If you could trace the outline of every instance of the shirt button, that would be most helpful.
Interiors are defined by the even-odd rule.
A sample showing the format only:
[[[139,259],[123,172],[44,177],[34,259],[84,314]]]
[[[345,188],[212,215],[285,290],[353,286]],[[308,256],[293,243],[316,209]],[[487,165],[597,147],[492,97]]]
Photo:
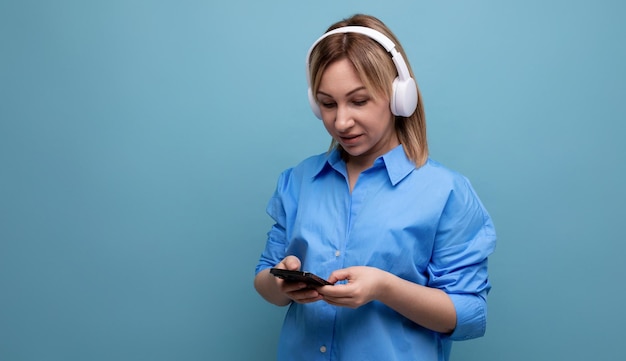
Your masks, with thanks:
[[[342,253],[338,250],[336,250],[335,255],[337,257],[339,257],[341,254]]]
[[[325,353],[327,350],[326,346],[321,346],[320,348],[320,352]]]

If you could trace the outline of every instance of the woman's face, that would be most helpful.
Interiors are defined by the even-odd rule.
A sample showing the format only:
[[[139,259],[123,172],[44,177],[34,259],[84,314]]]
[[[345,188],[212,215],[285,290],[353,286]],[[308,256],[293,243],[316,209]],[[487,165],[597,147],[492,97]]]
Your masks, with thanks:
[[[377,157],[384,154],[399,144],[394,125],[394,117],[391,112],[388,98],[380,97],[374,99],[365,87],[352,64],[345,58],[329,65],[322,75],[320,84],[316,97],[319,104],[324,125],[329,134],[338,142],[349,155],[348,162],[352,161],[367,165],[371,165]]]

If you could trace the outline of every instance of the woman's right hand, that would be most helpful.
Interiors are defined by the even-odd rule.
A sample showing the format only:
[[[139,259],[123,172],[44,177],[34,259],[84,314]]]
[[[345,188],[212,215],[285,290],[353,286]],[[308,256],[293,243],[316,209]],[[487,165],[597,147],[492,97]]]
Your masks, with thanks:
[[[318,293],[316,289],[312,288],[305,283],[301,282],[296,282],[286,281],[277,277],[276,280],[279,290],[287,296],[290,299],[295,302],[304,304],[318,301],[322,299],[322,296]],[[292,270],[298,271],[301,267],[301,261],[295,256],[290,255],[286,257],[274,267],[281,269]]]

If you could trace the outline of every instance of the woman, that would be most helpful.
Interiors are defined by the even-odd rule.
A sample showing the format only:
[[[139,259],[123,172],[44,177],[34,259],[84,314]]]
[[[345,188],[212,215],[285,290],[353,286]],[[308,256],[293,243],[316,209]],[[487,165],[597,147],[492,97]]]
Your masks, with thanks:
[[[452,341],[479,337],[484,334],[486,322],[486,297],[491,287],[487,275],[487,258],[495,248],[495,233],[491,219],[466,178],[429,158],[423,104],[403,50],[393,33],[378,18],[359,14],[332,25],[324,35],[313,44],[307,56],[307,78],[312,109],[333,139],[329,152],[311,157],[281,174],[276,190],[267,207],[268,213],[275,221],[256,269],[255,288],[267,301],[280,306],[289,305],[280,338],[278,360],[448,360]],[[273,268],[310,271],[334,284],[314,287],[302,282],[287,281],[273,276],[269,270]]]

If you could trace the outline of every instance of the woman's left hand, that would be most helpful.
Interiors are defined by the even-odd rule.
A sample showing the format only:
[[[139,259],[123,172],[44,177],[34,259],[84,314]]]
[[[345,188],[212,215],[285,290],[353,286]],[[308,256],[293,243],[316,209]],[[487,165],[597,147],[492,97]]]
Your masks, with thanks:
[[[390,274],[377,268],[362,266],[356,266],[334,271],[327,280],[335,285],[320,287],[316,289],[326,302],[333,305],[354,308],[359,307],[373,300],[377,299],[385,284],[385,278]],[[346,281],[345,283],[340,281]]]

